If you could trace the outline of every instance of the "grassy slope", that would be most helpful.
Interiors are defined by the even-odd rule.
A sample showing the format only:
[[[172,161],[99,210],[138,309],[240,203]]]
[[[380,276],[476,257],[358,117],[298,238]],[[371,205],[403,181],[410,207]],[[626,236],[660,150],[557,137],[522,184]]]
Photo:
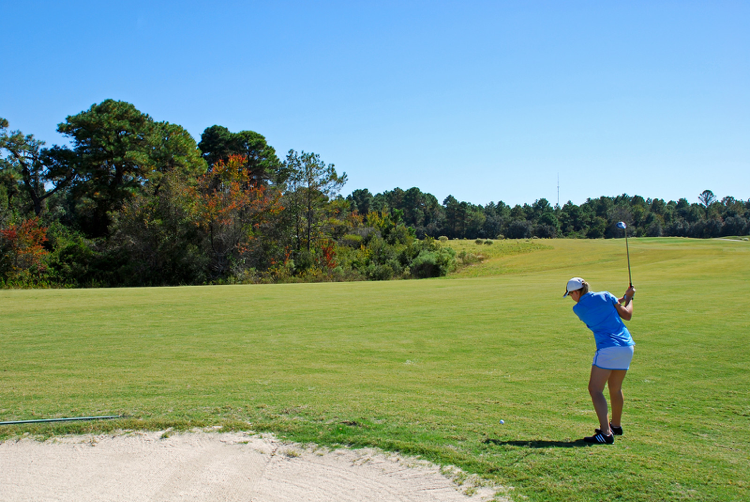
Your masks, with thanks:
[[[634,282],[638,290],[636,314],[630,326],[636,340],[636,356],[626,383],[625,436],[612,447],[578,447],[574,440],[591,433],[596,422],[586,390],[594,340],[571,311],[572,301],[560,298],[568,277],[581,274],[595,287],[620,294],[628,284],[623,241],[543,241],[548,248],[520,254],[502,250],[514,242],[478,246],[471,242],[450,242],[452,246],[475,246],[491,257],[449,279],[395,282],[61,291],[0,291],[0,420],[121,413],[135,418],[126,421],[0,428],[0,434],[79,432],[125,426],[153,428],[223,423],[237,428],[250,421],[254,430],[273,430],[294,440],[378,446],[461,466],[517,488],[510,495],[540,500],[743,500],[750,494],[750,392],[747,299],[750,295],[749,243],[676,239],[631,239],[630,243]]]

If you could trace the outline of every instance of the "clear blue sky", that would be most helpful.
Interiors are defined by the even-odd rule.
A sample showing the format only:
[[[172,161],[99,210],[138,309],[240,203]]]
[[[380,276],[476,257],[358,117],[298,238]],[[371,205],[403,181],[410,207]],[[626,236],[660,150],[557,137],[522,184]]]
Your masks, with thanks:
[[[376,192],[416,186],[442,200],[449,195],[478,204],[501,200],[511,205],[545,198],[556,204],[559,173],[561,203],[622,194],[696,202],[699,192],[710,188],[718,197],[750,198],[750,1],[463,1],[272,1],[264,2],[68,1],[0,0],[0,114],[15,128],[55,145],[65,143],[55,125],[107,98],[128,101],[157,120],[181,124],[198,140],[204,128],[218,123],[233,131],[254,130],[264,135],[282,159],[290,148],[314,152],[350,176],[343,195],[361,187]]]

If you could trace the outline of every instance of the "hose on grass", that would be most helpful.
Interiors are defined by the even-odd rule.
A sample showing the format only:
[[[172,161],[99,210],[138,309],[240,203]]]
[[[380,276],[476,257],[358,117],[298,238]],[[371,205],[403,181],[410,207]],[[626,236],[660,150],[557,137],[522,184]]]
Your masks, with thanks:
[[[76,417],[60,418],[42,419],[28,420],[8,421],[0,422],[0,426],[7,425],[29,424],[36,423],[62,422],[79,421],[102,420],[109,420],[113,419],[124,418],[123,416],[93,416],[89,417]]]

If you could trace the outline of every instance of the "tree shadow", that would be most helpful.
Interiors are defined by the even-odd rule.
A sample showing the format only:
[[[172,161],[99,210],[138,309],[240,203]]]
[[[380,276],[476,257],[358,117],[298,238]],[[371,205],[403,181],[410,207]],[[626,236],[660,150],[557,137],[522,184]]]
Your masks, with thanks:
[[[481,441],[485,444],[492,444],[500,446],[507,445],[512,446],[532,448],[566,448],[592,446],[588,443],[586,443],[582,438],[574,441],[558,441],[540,440],[518,441],[506,441],[490,438]]]

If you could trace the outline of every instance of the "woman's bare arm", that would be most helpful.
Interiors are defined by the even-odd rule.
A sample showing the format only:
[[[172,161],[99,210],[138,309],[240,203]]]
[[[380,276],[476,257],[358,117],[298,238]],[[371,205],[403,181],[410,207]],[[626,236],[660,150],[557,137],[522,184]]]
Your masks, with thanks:
[[[616,310],[622,319],[627,321],[631,320],[633,313],[633,305],[632,300],[636,290],[631,286],[630,286],[623,297],[618,300],[619,303],[615,305]]]

